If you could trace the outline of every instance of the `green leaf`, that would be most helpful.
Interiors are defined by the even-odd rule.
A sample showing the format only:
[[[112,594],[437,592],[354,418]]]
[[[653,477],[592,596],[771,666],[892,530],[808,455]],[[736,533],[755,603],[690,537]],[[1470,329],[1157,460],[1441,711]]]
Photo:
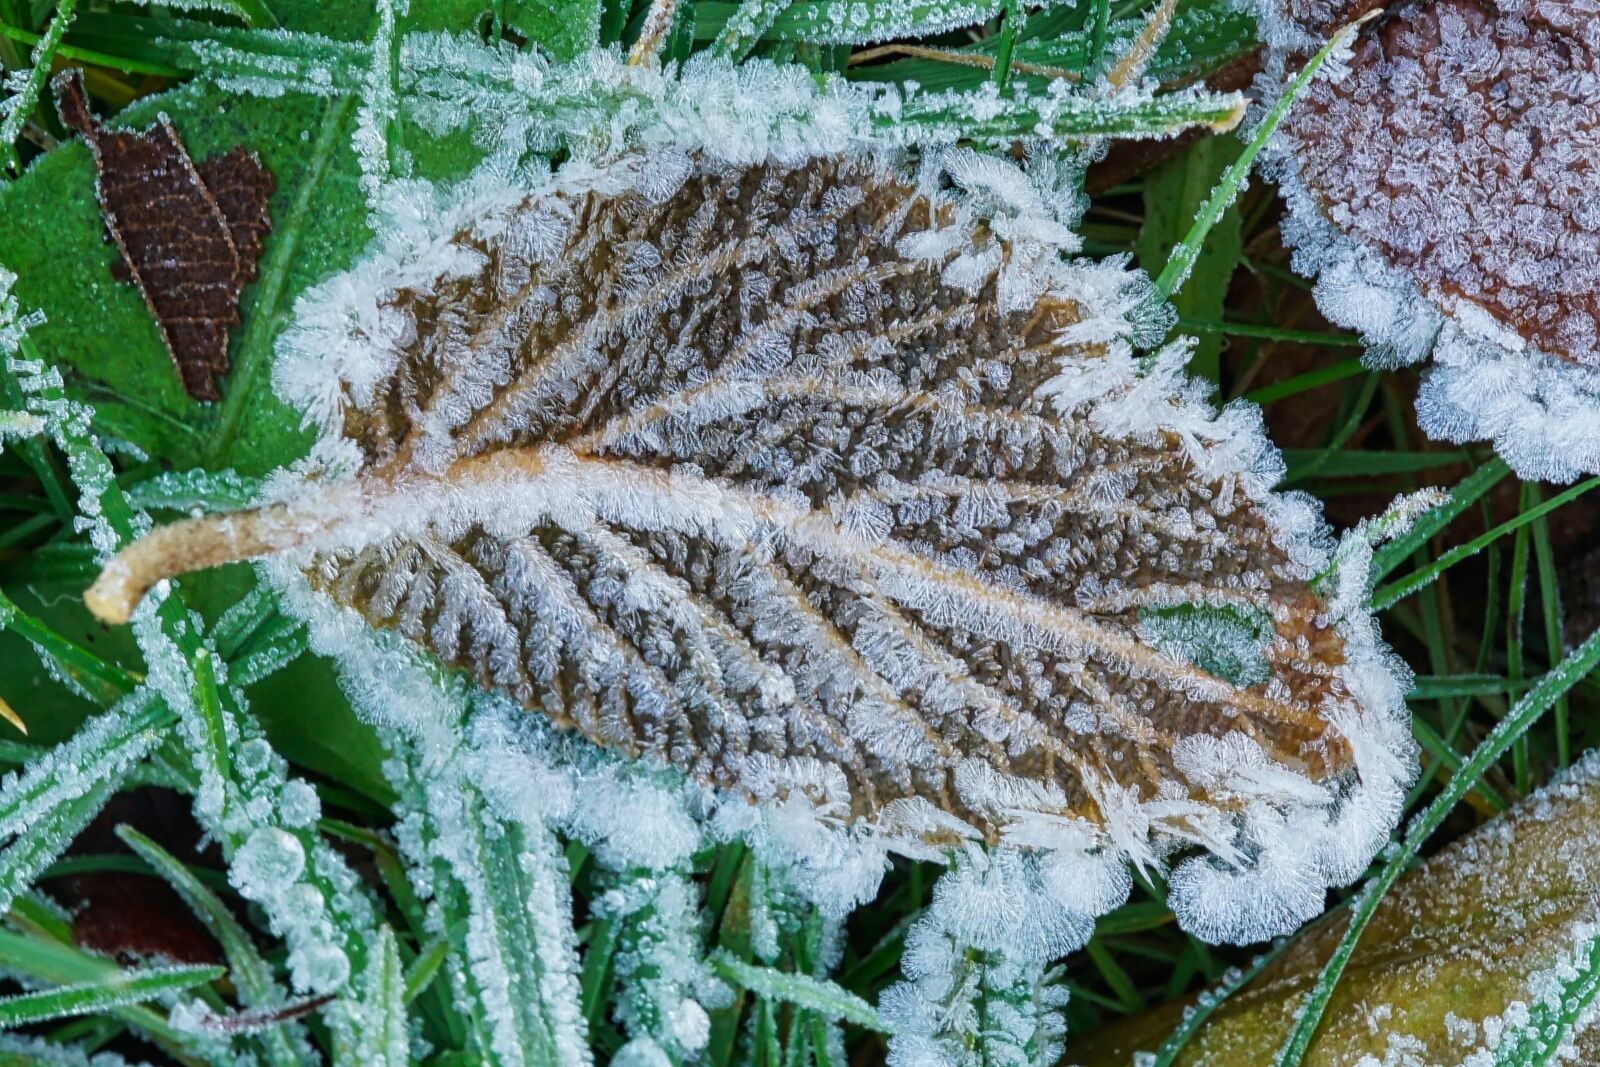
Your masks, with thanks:
[[[746,962],[719,948],[710,958],[713,967],[724,978],[768,1001],[786,1002],[830,1020],[840,1020],[883,1033],[893,1032],[871,1005],[833,982],[803,974],[786,972]]]
[[[568,59],[596,45],[599,41],[602,4],[599,0],[514,0],[503,5],[504,21],[556,59]],[[480,9],[484,6],[481,2],[475,5]]]
[[[40,992],[0,998],[0,1030],[69,1016],[97,1013],[138,1003],[216,980],[226,972],[219,966],[189,965],[117,973],[95,981],[63,986]]]
[[[1174,605],[1140,608],[1139,615],[1141,636],[1158,648],[1236,686],[1249,687],[1265,681],[1272,673],[1266,654],[1276,636],[1273,619],[1267,612],[1251,606],[1183,603]]]
[[[1138,263],[1152,276],[1159,274],[1171,250],[1184,240],[1194,219],[1228,166],[1238,159],[1243,145],[1233,137],[1204,137],[1145,177],[1144,198],[1145,215],[1135,246]],[[1193,280],[1172,296],[1172,303],[1180,316],[1203,320],[1220,320],[1232,276],[1242,249],[1241,217],[1237,205],[1230,205],[1208,234],[1195,261]],[[1188,366],[1191,373],[1215,384],[1219,381],[1223,336],[1217,332],[1202,332]]]
[[[296,414],[278,401],[268,382],[273,342],[300,291],[350,263],[368,240],[365,203],[357,184],[359,169],[350,146],[354,108],[352,98],[326,100],[291,94],[271,99],[236,95],[208,84],[194,83],[138,101],[108,121],[112,128],[142,129],[163,113],[170,118],[194,159],[206,159],[240,145],[257,152],[277,183],[268,208],[273,227],[263,244],[258,280],[240,301],[244,324],[233,340],[233,368],[223,381],[223,401],[209,408],[186,397],[148,311],[133,284],[116,281],[109,272],[116,250],[102,239],[103,227],[94,193],[94,166],[83,144],[75,140],[41,156],[19,180],[0,190],[0,217],[31,219],[28,226],[0,226],[0,261],[20,276],[15,288],[22,306],[42,309],[48,321],[32,335],[52,364],[71,370],[71,391],[96,403],[95,426],[179,467],[232,467],[245,475],[259,475],[301,456],[310,441]],[[273,6],[283,27],[363,42],[372,25],[372,8],[363,0],[281,0]],[[131,42],[229,32],[192,19],[163,20],[96,14],[79,20],[70,39],[126,50]],[[424,28],[468,29],[484,9],[481,2],[419,3],[409,23]],[[429,177],[462,167],[460,158],[417,152],[418,171]]]

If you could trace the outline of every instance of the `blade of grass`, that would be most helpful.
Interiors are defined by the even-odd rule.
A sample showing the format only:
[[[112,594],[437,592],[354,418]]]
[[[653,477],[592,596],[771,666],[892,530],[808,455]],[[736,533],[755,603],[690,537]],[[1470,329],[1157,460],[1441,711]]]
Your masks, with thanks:
[[[428,987],[437,975],[449,952],[450,946],[448,938],[440,936],[430,941],[418,954],[406,970],[403,998],[404,1003],[410,1004]]]
[[[1357,334],[1298,330],[1264,324],[1195,319],[1180,316],[1178,323],[1180,329],[1327,347],[1363,348],[1365,344]]]
[[[4,592],[0,592],[0,629],[8,629],[27,640],[56,675],[94,703],[104,706],[133,691],[141,681],[139,677],[107,661],[60,635],[36,618],[20,609]]]
[[[1448,814],[1485,773],[1563,694],[1600,664],[1600,630],[1595,631],[1581,646],[1540,679],[1483,741],[1426,810],[1411,821],[1398,847],[1391,849],[1381,871],[1353,896],[1349,925],[1313,986],[1277,1059],[1277,1067],[1300,1067],[1336,986],[1361,936],[1382,898]]]
[[[1279,97],[1242,153],[1223,173],[1221,180],[1198,214],[1188,234],[1172,252],[1154,286],[1161,297],[1168,298],[1183,285],[1199,256],[1207,235],[1238,195],[1257,156],[1274,133],[1298,98],[1309,86],[1317,73],[1332,54],[1345,48],[1360,22],[1343,27],[1311,58]]]
[[[16,150],[15,142],[37,105],[63,37],[74,16],[77,0],[59,0],[52,20],[44,35],[35,40],[29,71],[20,89],[7,103],[9,109],[0,123],[0,169],[15,173],[20,165],[20,158]]]
[[[1219,1006],[1230,996],[1258,976],[1283,950],[1288,940],[1278,941],[1271,949],[1255,958],[1248,967],[1230,973],[1221,984],[1205,995],[1200,996],[1184,1013],[1183,1020],[1164,1041],[1149,1059],[1141,1062],[1146,1067],[1171,1067],[1182,1050]]]
[[[769,33],[777,19],[793,4],[793,0],[745,0],[727,19],[711,48],[712,53],[736,63],[747,57],[763,36]]]
[[[1372,567],[1373,581],[1379,581],[1395,570],[1419,548],[1473,504],[1481,499],[1510,472],[1510,467],[1496,455],[1455,486],[1447,502],[1419,517],[1407,532],[1375,550]]]
[[[1325,447],[1312,451],[1316,454],[1309,458],[1299,469],[1291,472],[1281,484],[1285,486],[1306,480],[1320,473],[1323,468],[1334,462],[1334,456],[1344,457],[1343,448],[1360,427],[1371,405],[1381,379],[1378,373],[1369,373],[1362,383],[1359,391],[1344,418],[1338,423]],[[1359,465],[1366,457],[1368,453],[1354,453],[1355,462]]]
[[[238,989],[245,1007],[268,1008],[280,1006],[285,999],[270,967],[261,956],[250,936],[226,905],[186,866],[154,841],[128,825],[118,825],[114,831],[141,859],[175,890],[218,943],[228,964],[230,977]],[[275,1065],[295,1065],[301,1062],[288,1033],[281,1027],[270,1027],[258,1036],[269,1063]]]
[[[1600,476],[1580,483],[1497,526],[1476,538],[1441,555],[1429,565],[1377,590],[1372,599],[1373,610],[1381,611],[1425,587],[1448,569],[1502,537],[1578,498],[1600,484]],[[1419,520],[1418,528],[1440,512],[1451,508],[1456,502],[1453,495],[1452,501]],[[1414,528],[1403,541],[1411,541],[1418,531]],[[1378,561],[1375,557],[1375,574]]]
[[[55,57],[133,74],[140,74],[161,77],[183,77],[188,71],[164,64],[133,59],[63,43],[55,49]],[[36,45],[41,41],[41,36],[0,20],[0,37],[30,45]]]
[[[1532,533],[1544,625],[1547,662],[1554,664],[1562,652],[1564,628],[1560,587],[1547,518],[1541,516],[1532,523]],[[1556,737],[1558,766],[1564,769],[1571,763],[1570,708],[1568,697],[1557,700],[1553,713]],[[1536,483],[1529,486],[1535,504],[1543,501],[1542,488]]]
[[[49,990],[0,998],[0,1029],[7,1029],[74,1015],[93,1014],[150,1000],[165,994],[182,991],[220,978],[225,972],[224,967],[208,965],[186,965],[117,973],[96,981],[62,986]]]
[[[1506,623],[1507,677],[1513,683],[1520,684],[1524,675],[1524,621],[1530,551],[1531,525],[1521,525],[1514,534]],[[1528,738],[1525,733],[1513,746],[1513,783],[1518,795],[1526,795],[1531,781]],[[1520,494],[1520,509],[1523,514],[1535,505],[1530,483],[1523,482]]]

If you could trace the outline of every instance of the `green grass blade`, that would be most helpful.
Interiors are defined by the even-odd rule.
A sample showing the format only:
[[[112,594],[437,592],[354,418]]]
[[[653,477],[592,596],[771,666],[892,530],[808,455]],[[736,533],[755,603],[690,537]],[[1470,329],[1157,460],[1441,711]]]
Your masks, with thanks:
[[[1185,1013],[1182,1021],[1169,1035],[1147,1061],[1141,1061],[1143,1067],[1172,1067],[1181,1051],[1225,1000],[1260,974],[1281,952],[1288,943],[1286,938],[1255,958],[1248,967],[1230,972],[1221,984],[1197,1000]]]
[[[353,982],[353,997],[358,1002],[355,1009],[358,1024],[349,1035],[354,1039],[348,1047],[335,1047],[334,1063],[351,1067],[405,1067],[409,1062],[409,1036],[404,994],[405,983],[394,932],[386,925],[379,927],[376,944],[371,947],[366,968]]]
[[[1224,172],[1212,194],[1202,207],[1187,235],[1172,252],[1155,285],[1161,297],[1169,297],[1180,288],[1191,272],[1199,256],[1207,235],[1238,195],[1257,156],[1277,129],[1297,99],[1309,86],[1330,55],[1347,47],[1356,27],[1354,23],[1341,29],[1310,59],[1282,93],[1238,158]]]
[[[440,936],[431,941],[420,951],[406,971],[404,983],[403,1000],[407,1005],[413,1002],[432,982],[449,954],[450,944],[447,938]]]
[[[1172,248],[1186,238],[1197,212],[1202,209],[1218,181],[1239,154],[1241,146],[1236,138],[1204,137],[1146,176],[1143,194],[1144,218],[1135,245],[1138,263],[1151,275],[1160,271]],[[1239,212],[1231,206],[1226,209],[1197,251],[1195,281],[1172,295],[1172,303],[1179,316],[1180,330],[1184,321],[1213,321],[1221,317],[1232,277],[1242,250],[1242,227]],[[1223,340],[1221,332],[1200,331],[1189,364],[1190,374],[1214,384],[1219,383]]]
[[[118,825],[115,832],[141,859],[175,890],[218,943],[228,964],[230,978],[238,989],[242,1003],[249,1008],[280,1007],[286,999],[269,966],[257,951],[254,941],[225,904],[182,863],[155,842],[130,826]],[[285,1067],[302,1062],[289,1035],[279,1026],[261,1032],[259,1039],[268,1063]]]
[[[77,0],[58,0],[54,17],[44,35],[34,42],[32,65],[20,90],[6,101],[7,110],[0,122],[0,169],[16,172],[20,164],[15,144],[24,126],[36,108],[63,37],[74,16]]]
[[[1567,1061],[1558,1055],[1574,1035],[1600,991],[1600,938],[1592,938],[1566,962],[1568,966],[1551,976],[1558,988],[1544,990],[1528,1004],[1526,1016],[1507,1027],[1494,1051],[1493,1067],[1544,1067],[1548,1064]]]
[[[1493,457],[1451,489],[1449,501],[1419,517],[1406,533],[1375,551],[1372,566],[1373,581],[1379,581],[1395,570],[1419,548],[1473,504],[1482,498],[1511,471],[1509,466],[1498,457]]]
[[[1548,662],[1554,663],[1562,652],[1564,628],[1560,583],[1547,519],[1541,516],[1532,523],[1532,532]],[[1571,763],[1570,708],[1568,699],[1564,696],[1555,704],[1554,711],[1558,767],[1565,768]],[[1542,501],[1542,490],[1535,484],[1531,489],[1535,503]]]
[[[802,0],[781,5],[783,10],[769,19],[759,38],[798,44],[832,45],[865,43],[896,38],[927,36],[982,23],[998,14],[1005,7],[1005,0],[914,0],[892,3],[868,3],[861,0]],[[729,23],[744,16],[744,8],[761,5],[762,0],[748,0],[744,3],[702,2],[694,5],[694,36],[698,39],[720,39],[726,32]]]
[[[1374,611],[1381,611],[1424,588],[1451,567],[1473,555],[1488,545],[1568,503],[1600,485],[1600,476],[1582,482],[1502,523],[1476,538],[1442,554],[1427,566],[1381,588],[1374,593],[1372,604]],[[1457,502],[1453,494],[1451,502],[1432,514],[1449,509]],[[1416,536],[1415,527],[1409,536],[1400,540],[1408,541]],[[1427,517],[1416,525],[1422,526]]]
[[[0,957],[11,971],[38,981],[56,985],[94,983],[122,972],[115,964],[53,937],[42,930],[31,936],[0,929]],[[170,1027],[163,1014],[141,1004],[129,1004],[110,1008],[108,1013],[146,1035],[182,1065],[197,1065],[207,1062],[192,1049],[192,1039]]]
[[[1288,470],[1287,480],[1300,480],[1315,475],[1322,478],[1353,477],[1371,477],[1423,471],[1463,463],[1463,457],[1456,452],[1405,452],[1359,451],[1332,447],[1323,449],[1284,449],[1283,454]]]
[[[1180,329],[1193,332],[1211,333],[1327,347],[1340,347],[1361,348],[1365,344],[1356,334],[1295,330],[1271,325],[1202,319],[1180,316],[1177,324]]]
[[[179,472],[164,472],[130,486],[126,491],[132,505],[143,510],[167,509],[186,513],[194,510],[215,511],[235,510],[250,506],[255,500],[261,488],[261,479],[246,477],[230,469],[212,472],[199,467],[194,470]]]
[[[1246,400],[1263,406],[1278,400],[1366,373],[1368,369],[1360,360],[1353,358],[1289,378],[1251,391],[1243,395]]]
[[[786,972],[745,962],[719,948],[710,958],[713,968],[725,979],[756,994],[765,1000],[788,1003],[828,1019],[840,1020],[882,1033],[893,1032],[870,1004],[831,981],[804,974]]]
[[[121,783],[120,777],[94,778],[82,791],[63,797],[31,822],[25,831],[0,853],[0,913],[28,889],[105,805]]]
[[[105,707],[134,691],[141,679],[137,676],[87,650],[57,633],[38,619],[20,609],[4,592],[0,590],[0,630],[9,630],[29,641],[54,677],[92,703]]]
[[[728,15],[711,48],[712,52],[734,62],[744,59],[754,48],[764,35],[768,34],[779,17],[793,4],[793,0],[744,0],[732,14]],[[710,5],[696,5],[696,32],[700,30],[699,19],[701,10]]]
[[[1382,869],[1353,897],[1349,925],[1313,986],[1277,1059],[1277,1067],[1300,1067],[1336,986],[1357,945],[1361,935],[1383,897],[1438,826],[1481,777],[1562,695],[1600,665],[1600,629],[1540,679],[1497,725],[1430,804],[1408,827],[1398,847],[1391,849]]]
[[[99,1013],[115,1008],[136,1004],[214,981],[226,972],[221,966],[186,965],[117,973],[95,981],[67,985],[44,991],[0,998],[0,1030],[71,1016]]]
[[[880,135],[903,142],[917,142],[935,133],[942,140],[966,139],[987,145],[1001,145],[1042,136],[1055,140],[1074,140],[1095,137],[1166,137],[1195,127],[1217,130],[1231,129],[1243,115],[1244,99],[1237,94],[1182,92],[1159,95],[1149,99],[1126,102],[1091,96],[1054,96],[1014,86],[996,99],[964,92],[924,93],[906,100],[896,115],[874,115]]]

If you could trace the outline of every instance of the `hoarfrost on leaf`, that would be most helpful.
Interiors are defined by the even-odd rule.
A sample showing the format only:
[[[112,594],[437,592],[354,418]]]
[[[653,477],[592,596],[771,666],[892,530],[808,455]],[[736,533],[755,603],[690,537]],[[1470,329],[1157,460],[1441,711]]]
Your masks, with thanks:
[[[1496,1064],[1553,1063],[1588,1064],[1600,1057],[1600,921],[1596,892],[1600,885],[1600,853],[1594,836],[1600,809],[1600,754],[1591,753],[1530,797],[1431,856],[1397,882],[1380,903],[1329,1003],[1305,1062],[1397,1067],[1489,1067]],[[1179,1067],[1273,1062],[1314,981],[1348,928],[1344,915],[1336,915],[1290,940],[1251,981],[1221,1003],[1176,1059]],[[1161,1042],[1172,1026],[1172,1014],[1164,1011],[1115,1023],[1074,1046],[1074,1061],[1089,1067],[1121,1067]]]
[[[966,149],[927,148],[913,167],[897,149],[814,112],[781,138],[712,135],[704,110],[675,126],[689,99],[672,91],[633,114],[623,144],[592,143],[552,173],[512,183],[494,166],[448,191],[397,180],[372,253],[303,297],[281,342],[275,382],[322,434],[311,459],[272,478],[261,507],[171,524],[115,559],[86,598],[104,616],[120,619],[159,578],[186,569],[257,556],[324,646],[336,649],[366,624],[388,630],[603,747],[670,766],[722,790],[712,829],[745,836],[836,916],[871,896],[892,852],[962,861],[947,888],[945,928],[966,943],[1026,960],[1069,951],[1127,890],[1125,865],[1176,867],[1178,913],[1209,937],[1255,940],[1314,914],[1312,891],[1353,878],[1392,825],[1410,768],[1401,683],[1360,605],[1334,607],[1317,591],[1333,545],[1305,499],[1271,492],[1284,467],[1248,406],[1214,411],[1183,375],[1181,347],[1144,363],[1134,346],[1157,330],[1149,282],[1120,263],[1072,259],[1078,241],[1053,206],[1054,168],[1032,170]],[[1216,886],[1265,866],[1302,887],[1256,919],[1247,900],[1219,901]],[[1188,738],[1241,738],[1260,761],[1202,775],[1178,760]],[[427,735],[428,695],[374,701],[383,720]],[[985,887],[1001,876],[1031,903],[1009,923],[984,914]],[[540,832],[557,813],[536,799],[508,795]],[[1259,789],[1273,772],[1295,789]]]
[[[1456,442],[1488,439],[1523,478],[1565,481],[1600,470],[1600,197],[1600,43],[1595,6],[1588,0],[1445,0],[1404,6],[1361,30],[1344,78],[1315,84],[1276,138],[1274,167],[1290,209],[1284,236],[1295,247],[1295,269],[1317,277],[1316,300],[1331,320],[1364,333],[1374,365],[1413,362],[1433,354],[1417,404],[1422,427],[1435,438]],[[1277,65],[1299,44],[1277,0],[1270,3],[1276,22],[1290,29],[1275,39]]]

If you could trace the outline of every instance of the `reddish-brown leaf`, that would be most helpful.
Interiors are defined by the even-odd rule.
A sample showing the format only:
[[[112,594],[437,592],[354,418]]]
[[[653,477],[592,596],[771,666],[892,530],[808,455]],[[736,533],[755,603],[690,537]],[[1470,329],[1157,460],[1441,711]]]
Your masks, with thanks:
[[[165,115],[142,134],[105,129],[91,111],[77,70],[68,70],[54,80],[62,122],[83,135],[95,159],[98,173],[98,194],[106,227],[122,254],[112,273],[136,284],[155,319],[188,393],[197,400],[217,400],[217,377],[228,370],[228,331],[240,323],[239,299],[242,288],[254,278],[263,238],[271,226],[266,206],[275,182],[256,155],[240,147],[196,165]]]

